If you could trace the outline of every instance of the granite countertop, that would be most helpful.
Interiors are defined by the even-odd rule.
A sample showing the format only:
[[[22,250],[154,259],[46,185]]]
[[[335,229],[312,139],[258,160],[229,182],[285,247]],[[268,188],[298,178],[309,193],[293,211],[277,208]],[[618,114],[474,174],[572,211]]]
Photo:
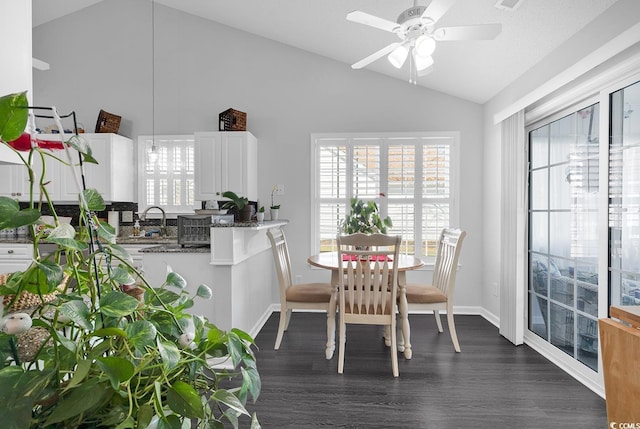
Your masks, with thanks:
[[[155,246],[150,247],[140,250],[141,253],[210,253],[210,247],[206,245],[202,246],[187,246],[183,247],[181,245],[175,244],[163,244]]]

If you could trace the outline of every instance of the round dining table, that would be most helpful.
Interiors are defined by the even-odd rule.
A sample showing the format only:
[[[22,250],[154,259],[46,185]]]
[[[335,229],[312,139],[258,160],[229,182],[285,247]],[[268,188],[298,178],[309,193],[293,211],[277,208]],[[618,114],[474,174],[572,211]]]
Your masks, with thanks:
[[[404,353],[405,359],[411,359],[412,355],[410,340],[410,327],[408,317],[408,307],[406,297],[406,272],[412,270],[418,269],[424,266],[424,262],[419,258],[413,255],[400,254],[397,261],[398,265],[398,301],[399,313],[401,318],[400,329],[398,333],[398,350]],[[308,262],[311,266],[331,270],[331,284],[337,288],[339,283],[339,270],[338,251],[324,252],[309,257]]]

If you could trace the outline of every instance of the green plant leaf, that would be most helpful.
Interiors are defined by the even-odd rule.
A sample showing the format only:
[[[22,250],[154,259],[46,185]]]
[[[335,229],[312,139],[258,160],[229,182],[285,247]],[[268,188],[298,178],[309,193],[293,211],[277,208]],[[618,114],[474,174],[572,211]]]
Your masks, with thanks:
[[[116,336],[124,338],[128,337],[127,336],[126,332],[122,329],[113,327],[109,327],[105,328],[102,328],[97,330],[93,332],[93,336],[98,337],[103,337]]]
[[[11,94],[0,97],[0,140],[6,142],[10,142],[20,137],[26,126],[28,117],[28,102],[26,92],[23,92]]]
[[[112,257],[116,257],[118,259],[125,261],[131,265],[133,265],[133,260],[131,256],[127,250],[123,247],[119,245],[115,244],[111,244],[109,247],[109,250],[112,256]]]
[[[125,331],[130,342],[137,350],[144,351],[145,347],[154,345],[157,334],[157,330],[153,324],[145,320],[139,320],[128,324],[125,328]]]
[[[176,273],[172,271],[167,274],[166,283],[166,285],[175,287],[181,289],[185,289],[187,285],[186,281],[183,277]]]
[[[206,299],[211,299],[212,297],[212,292],[210,287],[206,285],[202,284],[200,286],[199,284],[196,294],[197,296]]]
[[[90,146],[86,140],[83,136],[76,135],[72,135],[66,142],[69,146],[76,150],[83,155],[83,162],[88,163],[98,164],[98,162],[92,155],[92,150]]]
[[[65,388],[67,390],[73,388],[83,382],[89,373],[92,364],[92,360],[84,359],[77,362],[77,366],[73,374],[71,379]]]
[[[97,364],[107,376],[114,390],[118,390],[120,383],[127,381],[134,375],[135,369],[133,364],[126,359],[114,356],[109,356],[105,357],[99,357],[95,360]]]
[[[105,203],[101,195],[97,190],[93,189],[84,189],[83,194],[88,206],[88,209],[92,211],[104,211],[106,207]]]
[[[220,403],[224,404],[233,410],[240,413],[246,415],[250,415],[237,397],[232,393],[224,389],[217,389],[214,393],[211,398]]]
[[[2,428],[12,428],[21,429],[30,427],[32,412],[35,402],[43,396],[47,386],[51,381],[52,371],[47,370],[41,371],[25,371],[19,366],[4,367],[0,372],[0,411],[0,418]]]
[[[123,266],[117,266],[112,270],[111,275],[111,280],[122,285],[130,285],[135,283],[135,279],[131,275]]]
[[[183,424],[179,417],[175,415],[168,415],[163,419],[159,419],[157,429],[183,429]]]
[[[40,280],[40,274],[44,275],[44,279],[49,287],[45,290],[39,289],[40,293],[51,293],[64,281],[64,272],[62,267],[55,262],[49,260],[39,261],[37,260],[34,262],[37,267],[39,272],[37,272],[39,279]],[[32,277],[29,281],[33,281]],[[38,284],[42,284],[39,280]]]
[[[150,301],[152,305],[161,305],[161,302],[170,305],[174,304],[180,300],[180,295],[174,292],[167,289],[162,289],[154,288],[155,294],[150,294],[152,297]]]
[[[258,399],[261,389],[261,380],[257,369],[254,365],[253,367],[242,368],[243,383],[242,387],[244,388],[246,386],[254,402]]]
[[[170,409],[177,414],[190,418],[204,418],[204,409],[198,393],[191,385],[182,381],[178,380],[167,390],[167,402]]]
[[[157,344],[163,363],[166,369],[170,371],[178,366],[180,359],[180,351],[178,347],[173,343],[165,341],[160,341],[158,338]]]
[[[15,228],[21,226],[34,224],[40,218],[40,211],[34,209],[28,208],[21,210],[17,201],[11,198],[2,196],[0,199],[0,229]]]
[[[77,300],[64,302],[60,307],[60,313],[64,315],[73,321],[77,325],[85,329],[89,330],[93,329],[92,324],[89,319],[91,313],[88,307],[83,301]]]
[[[112,395],[113,391],[107,383],[99,383],[98,380],[89,380],[74,389],[60,400],[55,407],[45,423],[45,426],[52,425],[56,423],[62,422],[68,419],[77,417],[87,411],[92,409],[105,398]]]
[[[107,242],[111,243],[116,239],[114,227],[106,222],[98,222],[97,227],[97,233],[100,238]]]
[[[238,365],[242,360],[242,356],[244,348],[244,344],[240,338],[233,332],[229,332],[227,335],[227,341],[228,351],[233,363],[234,367]]]
[[[211,344],[212,345],[220,344],[224,342],[224,339],[225,333],[219,329],[215,327],[212,327],[207,333],[207,339]]]
[[[138,427],[142,428],[146,428],[149,424],[154,415],[154,411],[152,405],[144,404],[139,407],[137,415]]]
[[[154,324],[159,332],[161,332],[164,336],[169,337],[176,337],[180,335],[180,331],[177,326],[173,317],[170,313],[166,312],[158,312],[151,315],[147,320]]]
[[[100,312],[106,316],[111,317],[118,318],[126,316],[134,312],[138,307],[140,303],[137,299],[118,291],[111,291],[105,295],[104,294],[100,300]]]

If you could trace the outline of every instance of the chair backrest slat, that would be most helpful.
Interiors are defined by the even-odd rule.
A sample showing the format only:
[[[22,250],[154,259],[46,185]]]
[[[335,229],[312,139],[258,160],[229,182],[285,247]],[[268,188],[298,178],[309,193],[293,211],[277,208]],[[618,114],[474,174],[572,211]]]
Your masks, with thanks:
[[[439,238],[435,263],[432,281],[432,285],[441,290],[443,294],[448,296],[453,293],[453,289],[455,286],[455,279],[457,271],[457,267],[462,243],[467,233],[459,229],[448,228],[444,228]]]
[[[398,257],[401,238],[397,236],[390,236],[382,234],[365,235],[361,234],[353,234],[348,236],[338,236],[338,255],[340,267],[340,308],[347,313],[365,315],[382,315],[394,312],[397,292],[397,268],[392,264]],[[351,303],[350,307],[345,308],[345,302]]]

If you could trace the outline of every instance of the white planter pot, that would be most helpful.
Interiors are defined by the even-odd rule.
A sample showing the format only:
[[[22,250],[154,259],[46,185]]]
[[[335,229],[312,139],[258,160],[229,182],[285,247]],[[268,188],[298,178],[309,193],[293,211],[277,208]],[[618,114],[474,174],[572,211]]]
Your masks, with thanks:
[[[264,217],[265,213],[263,212],[259,212],[257,213],[256,214],[256,219],[258,223],[262,223],[264,221]]]
[[[271,219],[273,221],[278,220],[279,216],[279,209],[272,209],[274,208],[270,209]]]

